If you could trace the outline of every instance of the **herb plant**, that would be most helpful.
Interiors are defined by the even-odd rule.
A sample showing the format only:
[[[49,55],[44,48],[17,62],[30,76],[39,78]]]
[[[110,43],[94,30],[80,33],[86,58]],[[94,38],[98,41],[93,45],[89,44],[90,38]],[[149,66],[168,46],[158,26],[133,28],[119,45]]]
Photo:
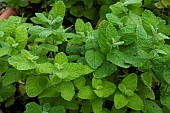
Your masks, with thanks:
[[[142,0],[120,0],[119,2],[113,3],[109,3],[110,12],[105,15],[106,19],[103,19],[96,28],[93,28],[90,22],[86,22],[82,19],[78,18],[73,26],[63,26],[63,21],[69,4],[67,4],[62,1],[58,1],[54,3],[49,13],[35,13],[35,16],[30,19],[33,23],[27,23],[25,18],[11,16],[9,19],[0,21],[0,71],[1,75],[0,84],[0,100],[6,108],[14,104],[16,98],[20,98],[25,106],[24,113],[80,113],[78,112],[87,113],[130,113],[165,113],[170,112],[169,78],[170,70],[170,47],[168,42],[168,38],[169,31],[165,30],[167,26],[166,21],[159,17],[155,16],[153,12],[144,8],[142,4]],[[84,1],[84,4],[91,4]]]

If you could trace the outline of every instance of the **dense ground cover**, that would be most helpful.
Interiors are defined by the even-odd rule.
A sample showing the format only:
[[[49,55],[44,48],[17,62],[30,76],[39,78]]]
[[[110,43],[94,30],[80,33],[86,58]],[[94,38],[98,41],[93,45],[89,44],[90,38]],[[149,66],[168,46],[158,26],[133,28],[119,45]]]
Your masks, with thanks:
[[[12,16],[5,20],[0,20],[0,99],[2,111],[6,113],[66,113],[64,112],[72,113],[92,113],[90,112],[99,113],[166,113],[170,112],[170,48],[169,41],[170,29],[169,8],[170,2],[166,0],[111,0],[24,0],[1,0],[1,2],[5,2],[6,6],[14,8],[19,11],[18,16]]]

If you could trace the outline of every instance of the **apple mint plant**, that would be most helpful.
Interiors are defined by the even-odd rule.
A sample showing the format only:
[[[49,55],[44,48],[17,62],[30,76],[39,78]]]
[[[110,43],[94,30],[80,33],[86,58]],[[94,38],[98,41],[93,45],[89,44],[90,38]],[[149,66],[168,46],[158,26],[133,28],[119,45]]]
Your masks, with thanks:
[[[121,0],[109,6],[111,12],[106,14],[106,19],[101,21],[97,27],[93,28],[90,22],[85,22],[82,18],[78,18],[73,26],[64,26],[63,23],[67,7],[63,1],[58,1],[54,3],[49,13],[35,13],[35,17],[31,18],[32,23],[28,23],[25,18],[12,16],[6,20],[0,20],[0,62],[1,67],[0,71],[1,75],[0,88],[0,100],[6,108],[14,104],[16,98],[22,98],[25,109],[24,113],[80,113],[124,113],[128,112],[133,113],[166,113],[170,111],[169,96],[169,83],[170,85],[169,75],[170,47],[168,43],[169,38],[166,34],[170,31],[163,31],[166,26],[166,21],[154,15],[152,11],[142,8],[142,0]]]

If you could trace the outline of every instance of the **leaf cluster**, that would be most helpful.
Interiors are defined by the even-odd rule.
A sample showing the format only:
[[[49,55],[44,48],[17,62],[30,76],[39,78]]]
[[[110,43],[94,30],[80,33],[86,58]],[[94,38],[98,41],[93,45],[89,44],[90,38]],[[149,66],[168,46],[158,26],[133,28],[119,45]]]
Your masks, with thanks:
[[[19,98],[23,97],[25,108],[25,113],[75,113],[81,112],[86,113],[94,112],[95,113],[124,113],[128,112],[133,113],[153,113],[165,113],[170,112],[169,94],[170,78],[170,46],[168,43],[169,38],[168,35],[169,31],[164,31],[167,22],[158,16],[155,16],[153,12],[142,7],[142,0],[121,0],[113,4],[110,0],[106,1],[110,11],[105,15],[106,19],[100,22],[96,29],[93,28],[90,22],[86,22],[79,18],[75,21],[74,30],[69,26],[63,26],[63,21],[66,16],[66,11],[73,7],[67,5],[72,5],[78,1],[74,0],[68,3],[62,1],[58,1],[54,3],[51,9],[48,13],[35,13],[35,17],[31,18],[32,23],[27,23],[25,18],[11,16],[9,19],[0,21],[0,75],[0,101],[7,107],[14,104],[16,97],[16,92],[19,93]],[[93,2],[81,1],[85,6],[93,7]],[[38,103],[34,101],[27,103],[28,98],[38,98]],[[105,1],[96,1],[100,4]]]

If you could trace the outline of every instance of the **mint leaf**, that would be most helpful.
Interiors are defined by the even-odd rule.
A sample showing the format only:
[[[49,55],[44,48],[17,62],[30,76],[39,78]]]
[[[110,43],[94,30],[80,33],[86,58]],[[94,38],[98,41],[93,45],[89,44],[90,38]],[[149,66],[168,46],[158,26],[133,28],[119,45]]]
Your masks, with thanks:
[[[71,101],[75,94],[74,87],[73,83],[70,81],[67,82],[63,81],[59,84],[58,85],[58,91],[61,92],[61,98],[62,96],[65,100],[70,101]]]
[[[110,23],[106,21],[102,21],[99,26],[98,31],[98,42],[100,47],[103,53],[104,52],[106,55],[111,50],[113,42],[113,38],[116,42],[117,41],[119,40],[116,38],[118,35],[116,28]]]
[[[92,81],[92,87],[95,89],[102,89],[103,87],[103,83],[101,79],[99,79],[93,78]]]
[[[156,102],[150,100],[146,100],[144,103],[145,105],[143,111],[145,113],[163,113],[162,109],[158,106]]]
[[[142,19],[143,25],[145,29],[149,34],[153,34],[153,31],[151,27],[153,27],[153,29],[156,29],[157,27],[157,23],[158,21],[156,17],[153,13],[154,12],[148,11],[150,10],[145,10],[142,14]]]
[[[77,33],[84,32],[85,24],[83,20],[81,19],[77,19],[75,25],[76,34]]]
[[[113,94],[116,88],[116,85],[114,83],[106,81],[103,81],[102,86],[103,84],[103,88],[97,89],[94,90],[95,94],[99,97],[103,98],[108,97]]]
[[[42,93],[38,95],[38,98],[43,98],[46,97],[44,98],[51,97],[56,97],[60,96],[60,92],[58,90],[58,86],[56,85],[52,85],[54,86],[49,87],[45,89],[44,89]]]
[[[168,70],[164,70],[163,73],[164,80],[169,84],[170,84],[170,75],[169,77],[170,71]]]
[[[27,79],[26,84],[26,92],[29,97],[33,97],[37,96],[42,93],[45,88],[46,88],[48,80],[47,77],[43,76],[33,76],[35,77],[31,77]]]
[[[41,44],[40,47],[46,50],[48,50],[54,52],[58,52],[58,47],[54,45],[50,44]]]
[[[107,61],[104,61],[102,65],[93,73],[93,76],[96,78],[104,78],[111,75],[111,74],[117,70],[117,67],[113,64]]]
[[[93,112],[92,109],[91,105],[89,100],[85,101],[82,103],[82,106],[80,112],[85,113],[89,113]]]
[[[111,13],[107,13],[109,14],[106,14],[106,19],[107,17],[108,21],[115,25],[122,25],[121,21],[120,20],[117,16]]]
[[[20,71],[17,70],[12,68],[13,69],[8,69],[3,77],[3,85],[5,86],[11,84],[20,80],[21,80],[21,75]]]
[[[112,13],[119,17],[125,16],[123,15],[127,12],[127,8],[123,6],[123,3],[119,2],[116,3],[112,5],[110,5],[110,10],[111,8]]]
[[[26,111],[25,109],[24,113],[42,113],[42,107],[35,103],[35,102],[31,102],[26,105]]]
[[[43,13],[35,13],[35,14],[40,21],[44,23],[47,23],[51,21],[47,19]]]
[[[90,73],[94,72],[94,69],[93,69],[88,65],[83,66],[85,67],[85,70],[84,75],[86,75]]]
[[[74,86],[78,88],[79,89],[83,88],[85,86],[86,82],[86,80],[84,76],[82,76],[78,78],[73,80]]]
[[[47,112],[48,110],[49,112],[50,107],[51,107],[49,103],[45,103],[43,106],[43,111]]]
[[[133,74],[130,74],[123,79],[121,84],[124,84],[125,85],[127,89],[129,89],[133,91],[135,91],[137,87],[137,75],[135,73],[131,73]]]
[[[64,107],[59,105],[57,106],[51,107],[49,111],[47,112],[50,113],[66,113],[66,111]]]
[[[141,78],[143,82],[146,86],[151,87],[152,85],[152,79],[153,73],[151,72],[146,72],[141,74]]]
[[[18,48],[20,50],[24,49],[27,43],[28,38],[28,34],[26,28],[25,28],[21,26],[22,27],[17,27],[15,31],[15,39],[16,43],[18,43],[17,49]]]
[[[48,62],[45,62],[47,63],[38,64],[36,68],[36,72],[39,74],[45,73],[52,74],[56,69],[53,64],[52,64]]]
[[[102,53],[96,50],[88,50],[87,52],[86,50],[85,57],[85,58],[87,62],[92,68],[96,69],[103,63],[104,57]]]
[[[66,9],[65,4],[64,5],[63,1],[59,1],[55,3],[54,4],[52,8],[49,13],[48,19],[53,20],[59,16],[63,18],[64,18]]]
[[[95,94],[91,86],[86,86],[82,88],[81,88],[78,94],[78,97],[82,99],[94,99],[96,95]]]
[[[130,96],[128,97],[129,101],[127,105],[127,107],[128,107],[134,110],[142,110],[144,106],[142,99],[135,93],[133,96]]]
[[[53,32],[51,29],[43,29],[42,31],[38,33],[38,36],[43,39],[45,39],[54,33]]]
[[[114,105],[116,109],[120,109],[127,105],[129,101],[127,97],[122,93],[118,92],[117,91],[114,97]]]
[[[84,75],[84,73],[85,69],[83,65],[79,63],[70,63],[63,65],[63,69],[61,71],[65,72],[62,74],[66,74],[65,73],[69,75],[63,80],[68,81],[73,80],[83,75]]]
[[[119,84],[118,87],[121,92],[128,96],[133,96],[134,94],[135,93],[131,90],[126,88],[127,87],[123,84]]]
[[[137,4],[142,2],[142,0],[125,0],[127,1],[122,4],[126,6],[128,5]]]
[[[2,102],[9,98],[10,97],[15,94],[16,88],[12,85],[7,85],[5,86],[0,86],[0,102]]]
[[[155,95],[153,89],[151,87],[147,87],[146,84],[145,86],[141,80],[138,84],[138,88],[139,90],[137,92],[139,96],[143,99],[150,98],[148,99],[155,100]]]
[[[2,47],[4,48],[0,48],[0,57],[7,55],[9,55],[11,53],[12,49],[8,47]]]
[[[99,98],[97,98],[93,100],[92,99],[91,103],[93,111],[93,113],[101,113],[103,108],[102,105],[103,107],[103,99]]]
[[[12,56],[9,58],[8,59],[9,64],[13,65],[17,70],[28,70],[35,69],[37,65],[38,64],[34,61],[29,60],[24,58],[22,55],[18,54],[17,56]]]
[[[54,63],[57,63],[61,65],[69,62],[68,61],[66,54],[62,52],[61,52],[59,53],[55,56]]]
[[[70,14],[71,14],[76,17],[80,17],[83,16],[84,8],[84,7],[80,5],[75,5],[77,6],[72,6],[70,10]]]
[[[116,50],[113,52],[111,52],[107,54],[107,60],[108,60],[114,64],[121,67],[125,68],[129,68],[131,66],[129,64],[125,63],[125,61],[127,57],[128,56],[124,53]]]

